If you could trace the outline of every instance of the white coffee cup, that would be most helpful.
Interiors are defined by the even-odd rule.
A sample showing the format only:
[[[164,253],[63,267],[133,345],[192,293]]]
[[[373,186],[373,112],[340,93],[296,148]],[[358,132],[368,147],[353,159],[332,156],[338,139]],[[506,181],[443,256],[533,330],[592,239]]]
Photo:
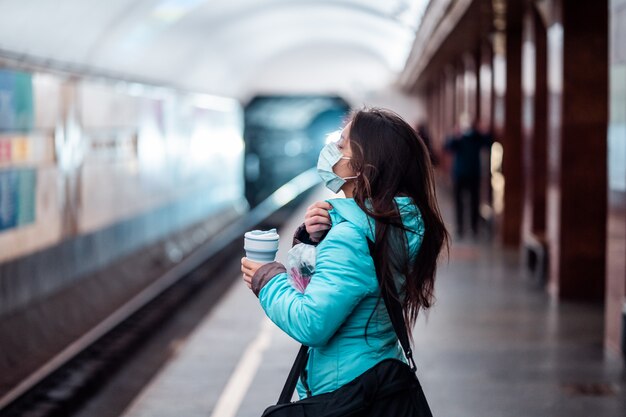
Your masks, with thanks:
[[[244,234],[244,248],[246,252],[246,257],[253,261],[261,263],[268,263],[274,261],[278,250],[279,242],[279,236],[275,228],[265,231],[257,230],[250,231]]]

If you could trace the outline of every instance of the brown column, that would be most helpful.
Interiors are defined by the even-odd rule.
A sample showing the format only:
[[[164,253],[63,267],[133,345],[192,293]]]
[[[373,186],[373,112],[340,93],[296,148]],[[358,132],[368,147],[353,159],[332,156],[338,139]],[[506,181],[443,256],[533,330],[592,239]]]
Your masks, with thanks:
[[[438,105],[438,138],[437,136],[438,144],[438,148],[441,152],[442,150],[445,139],[448,132],[451,127],[446,124],[446,112],[447,110],[445,100],[445,75],[441,74],[437,79]],[[441,157],[442,155],[438,155]]]
[[[532,236],[543,241],[545,232],[546,187],[547,141],[547,35],[544,23],[536,10],[533,2],[528,2],[524,19],[522,76],[523,82],[523,150],[524,188],[525,192],[524,207],[523,236]]]
[[[478,48],[477,59],[477,108],[480,128],[493,134],[493,56],[491,44],[483,40]],[[482,161],[483,167],[481,183],[481,207],[486,206],[490,209],[485,215],[491,225],[495,215],[493,204],[493,195],[491,169],[491,154],[490,150],[485,150],[485,156]]]
[[[468,114],[471,120],[473,121],[478,118],[477,96],[478,98],[477,89],[478,83],[476,69],[476,61],[474,55],[475,54],[467,53],[463,55],[463,82],[465,106],[465,110]]]
[[[623,333],[622,323],[624,319],[622,309],[626,307],[626,192],[622,190],[611,189],[609,199],[607,247],[606,305],[605,314],[605,345],[609,351],[619,354],[623,348],[622,343]],[[626,158],[622,158],[621,163],[626,165]]]
[[[506,19],[506,85],[505,108],[505,121],[503,141],[503,162],[502,169],[505,181],[504,200],[504,209],[502,218],[501,229],[502,243],[507,246],[519,246],[521,231],[523,190],[521,131],[521,63],[522,39],[522,19],[523,11],[522,2],[514,0],[507,2]]]
[[[431,144],[432,148],[434,144],[433,138],[436,136],[436,125],[438,116],[437,111],[437,82],[432,82],[428,88],[427,118],[426,122],[427,128],[429,132]]]
[[[474,103],[476,114],[476,119],[480,124],[482,115],[481,102],[481,92],[482,86],[481,81],[480,72],[482,61],[482,55],[481,57],[482,49],[482,42],[477,45],[477,46],[474,52],[475,71],[476,81],[476,90],[474,98],[475,102]]]
[[[626,91],[623,87],[624,74],[626,74],[626,23],[626,0],[611,0],[611,78],[610,82],[611,108],[610,125],[608,139],[609,168],[608,195],[607,250],[605,343],[609,351],[618,353],[623,349],[622,340],[626,335],[622,334],[623,309],[626,305],[626,170],[626,152],[624,148],[624,128],[626,124]]]
[[[467,109],[465,105],[465,97],[466,93],[465,88],[464,75],[465,75],[463,62],[456,61],[454,68],[456,103],[456,117],[455,121],[458,123],[460,119],[460,116],[467,112]]]
[[[549,112],[547,230],[550,249],[550,291],[562,298],[595,301],[603,301],[605,282],[606,214],[607,184],[606,173],[607,163],[606,142],[608,107],[608,0],[584,1],[571,1],[553,0],[551,24],[548,29]]]
[[[431,106],[428,110],[432,117],[429,117],[428,123],[428,127],[430,131],[431,146],[432,146],[434,152],[438,151],[439,123],[439,98],[439,85],[438,80],[434,80],[432,86],[431,91],[432,99],[430,105]]]
[[[479,81],[479,92],[478,96],[479,106],[479,118],[484,127],[491,129],[493,128],[493,55],[491,47],[492,46],[483,41],[480,50],[480,63],[477,70]]]
[[[456,125],[455,80],[453,67],[450,65],[445,68],[442,74],[441,87],[441,94],[442,98],[441,103],[441,114],[442,136],[442,140],[445,141],[447,137],[453,133]],[[450,172],[451,168],[451,155],[448,153],[442,153],[441,168],[443,172]]]
[[[456,94],[456,74],[454,66],[451,66],[446,69],[446,95],[447,117],[446,117],[448,126],[452,129],[457,125],[458,121],[458,116],[456,110],[457,105]]]
[[[451,110],[449,106],[447,91],[447,77],[444,71],[439,77],[440,99],[439,107],[440,119],[440,149],[443,149],[447,136],[451,134],[454,126],[449,123],[449,113]],[[439,160],[441,169],[448,171],[449,165],[447,165],[449,160],[447,153],[442,151],[440,155],[440,160]],[[449,176],[445,177],[449,179]]]

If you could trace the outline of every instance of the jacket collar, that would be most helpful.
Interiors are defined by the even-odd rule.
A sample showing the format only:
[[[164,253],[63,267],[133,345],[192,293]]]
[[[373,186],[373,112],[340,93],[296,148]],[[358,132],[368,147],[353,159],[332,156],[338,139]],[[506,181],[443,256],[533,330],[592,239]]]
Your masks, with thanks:
[[[370,217],[358,206],[353,198],[336,198],[325,200],[333,206],[329,211],[332,224],[337,224],[343,221],[348,221],[354,225],[365,234],[365,236],[374,241],[374,227],[375,223],[374,219]],[[411,197],[399,196],[394,198],[399,208],[403,223],[408,228],[423,235],[423,222],[420,221],[421,215],[418,208],[413,204]]]

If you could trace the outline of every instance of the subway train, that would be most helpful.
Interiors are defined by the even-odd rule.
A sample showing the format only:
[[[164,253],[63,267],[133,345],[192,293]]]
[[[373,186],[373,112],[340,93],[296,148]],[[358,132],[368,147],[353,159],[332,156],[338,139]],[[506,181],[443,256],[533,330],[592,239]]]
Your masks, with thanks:
[[[243,104],[237,100],[107,77],[0,62],[0,341],[0,393],[6,392],[133,296],[232,221],[243,216],[288,181],[314,165],[327,133],[338,128],[349,109],[347,101],[335,96],[259,96]]]

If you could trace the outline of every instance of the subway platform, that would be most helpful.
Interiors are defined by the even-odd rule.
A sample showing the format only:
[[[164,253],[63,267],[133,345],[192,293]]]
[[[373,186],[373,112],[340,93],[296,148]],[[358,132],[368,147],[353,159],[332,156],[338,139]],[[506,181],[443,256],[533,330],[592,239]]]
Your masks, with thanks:
[[[449,259],[442,262],[436,282],[436,303],[429,313],[418,320],[414,333],[418,373],[434,415],[440,417],[511,417],[515,416],[626,417],[626,399],[623,366],[618,360],[604,354],[602,342],[603,311],[600,306],[555,301],[533,283],[520,267],[518,253],[507,251],[492,243],[456,241],[451,244]],[[234,285],[188,339],[181,342],[168,363],[124,412],[123,417],[163,417],[196,416],[223,417],[258,417],[267,406],[275,403],[299,346],[266,318],[254,295],[237,275],[232,277]],[[301,223],[304,209],[314,201],[333,197],[327,191],[319,190],[311,195],[279,232],[282,238],[278,259],[285,262],[293,230]],[[445,219],[452,220],[451,205],[446,190],[440,190],[439,198]]]

